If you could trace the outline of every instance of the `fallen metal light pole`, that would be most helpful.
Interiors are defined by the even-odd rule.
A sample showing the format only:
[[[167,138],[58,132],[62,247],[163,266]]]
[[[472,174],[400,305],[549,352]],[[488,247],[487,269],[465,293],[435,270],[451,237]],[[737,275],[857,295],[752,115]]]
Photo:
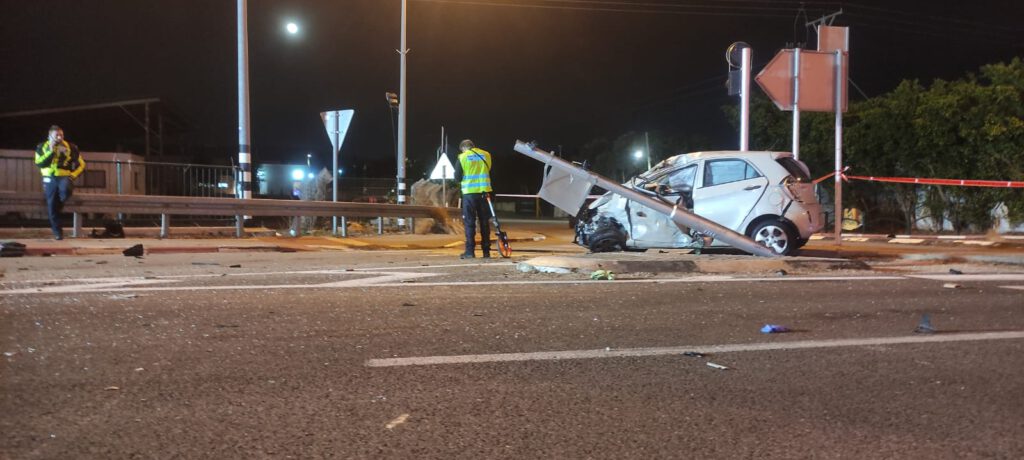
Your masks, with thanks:
[[[571,163],[561,159],[530,144],[517,140],[515,145],[514,150],[548,165],[558,168],[571,174],[575,180],[580,180],[603,188],[611,192],[640,203],[655,211],[667,215],[673,222],[682,227],[690,227],[706,235],[722,241],[731,246],[754,255],[769,257],[777,257],[776,253],[745,236],[723,226],[680,208],[650,197],[597,174],[583,169]]]

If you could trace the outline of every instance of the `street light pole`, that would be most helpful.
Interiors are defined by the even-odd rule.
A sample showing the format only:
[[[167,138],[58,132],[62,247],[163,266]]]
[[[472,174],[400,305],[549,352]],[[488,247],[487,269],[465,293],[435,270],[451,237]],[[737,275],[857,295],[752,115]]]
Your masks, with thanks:
[[[408,52],[407,43],[407,0],[402,0],[400,55],[400,71],[399,110],[397,151],[397,204],[405,204],[405,181],[406,135],[407,97],[407,56]]]
[[[651,168],[651,153],[650,148],[649,137],[648,132],[645,131],[645,143],[647,162],[647,170],[649,171]]]
[[[252,199],[251,182],[251,151],[249,126],[250,122],[249,105],[249,94],[247,26],[247,0],[237,0],[237,44],[238,50],[237,63],[238,85],[238,159],[241,178],[235,180],[241,183],[236,186],[236,196],[243,199]]]

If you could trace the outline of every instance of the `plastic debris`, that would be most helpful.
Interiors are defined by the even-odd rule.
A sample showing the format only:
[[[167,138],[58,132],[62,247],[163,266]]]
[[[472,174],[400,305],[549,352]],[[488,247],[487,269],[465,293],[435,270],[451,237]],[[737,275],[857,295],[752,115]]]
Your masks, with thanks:
[[[774,333],[781,333],[790,332],[790,329],[786,327],[781,325],[771,324],[765,324],[760,330],[761,333],[769,334]]]
[[[105,388],[104,389],[104,390],[109,391],[116,391],[121,389],[117,386],[109,386]]]
[[[129,256],[140,257],[144,255],[144,248],[142,244],[137,244],[123,251],[123,256]]]
[[[950,268],[949,271],[949,273],[955,275],[960,275],[964,273],[960,270],[952,268]]]
[[[707,362],[706,365],[715,369],[722,370],[726,370],[730,369],[729,367],[718,364],[711,362]]]
[[[614,273],[608,270],[597,270],[592,272],[590,276],[590,280],[614,280],[615,278]]]
[[[923,333],[928,334],[936,332],[935,328],[933,327],[931,323],[929,314],[923,314],[919,324],[913,332],[916,333]]]
[[[197,262],[193,262],[190,264],[197,266],[217,266],[221,265],[217,262],[195,261]]]
[[[785,276],[789,273],[787,271],[783,269],[780,269],[775,272],[776,277],[777,276]]]
[[[113,300],[123,300],[132,299],[138,297],[138,294],[114,294],[116,295],[111,295],[109,298]]]
[[[705,357],[705,354],[699,352],[693,351],[687,351],[682,353],[684,354],[682,355],[689,357]]]
[[[242,267],[241,264],[232,264],[234,265],[230,265],[229,268],[240,268]]]
[[[962,285],[955,283],[943,283],[943,288],[944,288],[956,289],[964,287]]]

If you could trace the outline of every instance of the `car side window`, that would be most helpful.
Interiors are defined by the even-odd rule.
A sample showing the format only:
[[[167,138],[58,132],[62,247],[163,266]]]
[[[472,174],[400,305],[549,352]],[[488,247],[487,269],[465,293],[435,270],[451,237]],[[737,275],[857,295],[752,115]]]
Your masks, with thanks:
[[[760,173],[744,160],[736,159],[729,159],[725,160],[720,160],[708,161],[705,165],[703,185],[706,187],[760,177]]]
[[[684,186],[688,186],[692,189],[696,173],[696,165],[691,165],[668,173],[656,179],[658,186],[663,190],[662,194],[670,194],[679,193]]]

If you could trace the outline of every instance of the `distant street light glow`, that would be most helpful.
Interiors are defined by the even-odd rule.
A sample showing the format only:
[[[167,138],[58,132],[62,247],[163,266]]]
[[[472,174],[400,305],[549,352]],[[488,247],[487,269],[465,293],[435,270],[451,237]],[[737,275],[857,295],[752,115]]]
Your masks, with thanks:
[[[634,152],[634,158],[639,159],[643,158],[644,153],[643,150],[639,150],[639,149]]]
[[[294,169],[291,174],[292,178],[292,179],[297,181],[302,179],[304,175],[304,171],[301,169]]]
[[[293,35],[298,33],[299,29],[298,25],[297,24],[293,22],[289,22],[286,26],[286,30],[288,33]]]

